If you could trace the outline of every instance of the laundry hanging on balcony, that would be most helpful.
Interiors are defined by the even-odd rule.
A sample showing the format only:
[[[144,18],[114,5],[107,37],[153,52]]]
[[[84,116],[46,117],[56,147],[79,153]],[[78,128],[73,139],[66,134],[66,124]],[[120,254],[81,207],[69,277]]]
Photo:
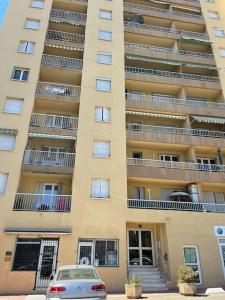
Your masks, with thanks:
[[[193,44],[199,46],[211,46],[212,42],[209,40],[197,38],[191,37],[181,36],[180,41],[179,39],[180,43],[186,43]]]
[[[74,136],[68,136],[62,135],[50,134],[34,133],[28,133],[28,136],[32,138],[42,138],[57,139],[72,140],[76,140],[76,137]]]
[[[175,115],[162,114],[147,112],[130,111],[126,111],[126,114],[131,115],[135,115],[151,117],[162,118],[174,119],[179,120],[186,120],[186,117],[185,116]]]
[[[157,63],[170,65],[177,66],[181,66],[182,64],[182,62],[179,62],[167,60],[163,60],[155,58],[152,58],[140,56],[130,55],[126,55],[126,58],[130,60],[135,60],[148,62],[152,62]]]
[[[192,115],[192,118],[198,122],[201,123],[206,123],[221,124],[225,124],[225,118],[216,117],[204,116]]]
[[[60,45],[51,44],[47,43],[45,43],[45,46],[48,47],[56,48],[61,49],[72,51],[82,51],[83,53],[84,49],[82,48],[72,47]]]
[[[200,14],[201,12],[201,10],[200,9],[185,7],[177,5],[172,5],[172,9],[175,8],[186,11],[195,12],[196,14]]]
[[[84,28],[85,24],[83,24],[68,20],[68,21],[63,20],[65,21],[58,20],[51,18],[50,17],[50,22],[54,23],[67,24],[75,26],[83,26]]]
[[[170,3],[166,2],[167,1],[153,0],[145,0],[145,2],[150,2],[158,4],[167,5],[168,7]]]

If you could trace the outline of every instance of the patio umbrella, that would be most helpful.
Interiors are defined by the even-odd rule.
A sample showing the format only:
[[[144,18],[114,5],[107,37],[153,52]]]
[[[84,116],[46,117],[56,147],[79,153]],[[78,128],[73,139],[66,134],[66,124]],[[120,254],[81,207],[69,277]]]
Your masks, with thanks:
[[[173,199],[171,200],[181,201],[185,201],[189,202],[191,200],[191,196],[185,192],[177,191],[178,192],[173,192],[169,197]]]

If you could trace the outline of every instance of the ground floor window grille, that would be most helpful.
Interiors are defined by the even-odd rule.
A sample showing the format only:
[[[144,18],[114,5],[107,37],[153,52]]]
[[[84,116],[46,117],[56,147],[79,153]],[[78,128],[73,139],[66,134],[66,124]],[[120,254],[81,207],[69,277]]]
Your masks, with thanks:
[[[78,260],[78,264],[89,264],[91,265],[105,267],[103,266],[114,267],[118,266],[118,240],[109,240],[97,239],[93,240],[81,239],[80,241],[79,239]]]
[[[37,239],[33,238],[34,239],[18,238],[16,244],[16,248],[14,258],[13,266],[12,270],[15,271],[37,271],[39,258],[41,242],[41,239]]]

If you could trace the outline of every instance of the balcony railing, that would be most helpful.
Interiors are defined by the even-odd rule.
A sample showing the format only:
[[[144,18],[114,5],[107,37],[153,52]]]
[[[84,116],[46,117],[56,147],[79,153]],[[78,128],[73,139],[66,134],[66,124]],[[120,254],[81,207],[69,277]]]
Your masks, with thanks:
[[[211,59],[215,59],[214,58],[213,54],[199,52],[187,51],[180,49],[174,49],[170,48],[158,47],[150,45],[140,44],[135,43],[125,42],[125,46],[132,49],[143,49],[151,51],[154,51],[162,53],[181,55],[189,56],[193,57],[199,57]]]
[[[186,79],[202,81],[219,82],[221,82],[220,81],[219,77],[206,76],[193,74],[177,72],[163,71],[159,70],[142,68],[138,67],[125,66],[125,71],[128,72],[134,73],[147,75],[151,76],[152,75],[176,78]]]
[[[21,193],[17,193],[16,196],[14,204],[13,210],[18,211],[33,211],[54,212],[70,212],[71,208],[71,202],[72,196],[70,195],[55,195],[41,194]]]
[[[186,17],[195,18],[199,20],[204,20],[203,16],[199,14],[193,14],[181,12],[173,10],[163,9],[152,7],[144,5],[137,4],[131,3],[126,3],[125,1],[124,6],[124,8],[130,8],[141,9],[145,11],[150,11],[158,13],[164,13],[173,16],[181,16]]]
[[[209,41],[209,37],[208,34],[196,32],[180,30],[172,28],[156,26],[154,25],[145,24],[141,24],[136,22],[124,21],[124,26],[127,27],[141,28],[144,29],[155,30],[163,32],[177,34],[181,36],[184,36],[198,38],[205,39],[203,40]]]
[[[43,54],[42,57],[41,63],[45,65],[52,65],[56,66],[69,68],[74,69],[82,69],[83,60],[79,59],[66,57],[50,55]]]
[[[65,32],[52,30],[48,30],[47,32],[46,39],[54,40],[63,41],[74,43],[78,43],[83,44],[85,40],[85,36],[84,35],[76,34]]]
[[[183,128],[169,127],[163,126],[147,125],[135,123],[127,123],[126,126],[127,130],[138,132],[138,131],[145,132],[152,132],[170,134],[185,135],[203,137],[223,138],[225,138],[225,132],[221,131],[214,131],[199,129]]]
[[[184,202],[171,201],[155,200],[130,199],[128,199],[128,200],[128,208],[149,209],[167,210],[186,211],[202,212],[217,213],[225,213],[225,204],[202,203]]]
[[[55,9],[52,9],[50,14],[50,18],[53,18],[67,20],[73,21],[86,22],[87,15],[82,13],[68,11]]]
[[[26,165],[48,166],[71,167],[75,166],[74,165],[75,159],[75,153],[57,152],[43,151],[35,150],[31,150],[27,149],[24,153],[23,164]]]
[[[55,83],[45,82],[40,82],[40,81],[37,83],[36,94],[43,94],[52,96],[54,99],[54,96],[64,96],[78,98],[80,97],[80,86],[67,85]]]
[[[162,104],[184,105],[190,106],[212,108],[225,109],[225,103],[211,102],[207,101],[195,100],[181,99],[166,97],[154,96],[146,94],[127,93],[126,92],[125,97],[127,100],[131,100],[137,102],[153,103]]]
[[[168,161],[149,159],[145,159],[127,158],[127,165],[131,166],[152,167],[162,168],[179,169],[197,171],[218,172],[224,173],[225,171],[225,165],[209,164],[192,163],[188,162],[178,162]]]
[[[78,128],[78,118],[65,116],[56,115],[46,114],[32,113],[30,124],[30,126],[42,127],[49,128],[62,129],[73,130]]]

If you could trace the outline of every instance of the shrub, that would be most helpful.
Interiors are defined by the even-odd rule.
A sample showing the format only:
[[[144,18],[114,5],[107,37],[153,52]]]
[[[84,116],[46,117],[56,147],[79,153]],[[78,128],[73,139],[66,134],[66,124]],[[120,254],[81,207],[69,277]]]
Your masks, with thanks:
[[[140,285],[141,283],[141,281],[139,277],[135,276],[129,276],[128,279],[128,285]]]
[[[195,283],[197,275],[197,273],[193,271],[194,270],[190,267],[183,265],[178,268],[177,277],[178,286],[181,283]]]

